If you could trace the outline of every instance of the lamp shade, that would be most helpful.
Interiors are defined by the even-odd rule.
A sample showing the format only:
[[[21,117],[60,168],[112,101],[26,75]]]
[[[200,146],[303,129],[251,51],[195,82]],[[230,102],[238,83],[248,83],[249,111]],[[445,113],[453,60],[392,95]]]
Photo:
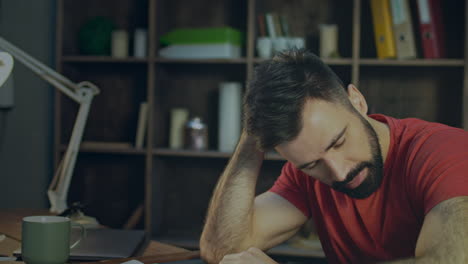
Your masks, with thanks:
[[[4,52],[0,52],[0,88],[8,78],[13,68],[13,64],[14,64],[12,56],[8,53]]]

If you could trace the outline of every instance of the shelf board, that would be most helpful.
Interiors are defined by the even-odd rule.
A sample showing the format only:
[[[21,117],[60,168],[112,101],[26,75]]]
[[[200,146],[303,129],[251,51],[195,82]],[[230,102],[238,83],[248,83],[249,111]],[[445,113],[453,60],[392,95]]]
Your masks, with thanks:
[[[155,155],[165,157],[185,157],[208,158],[230,158],[233,153],[227,152],[222,152],[211,150],[205,151],[183,150],[177,150],[165,148],[156,148],[153,152]],[[266,160],[281,160],[285,161],[279,154],[273,153],[267,153],[265,159]]]
[[[167,64],[243,64],[247,63],[247,62],[246,58],[224,59],[182,59],[162,58],[159,57],[154,60],[156,63]]]
[[[362,66],[420,66],[446,66],[457,67],[464,66],[465,63],[463,59],[410,59],[406,60],[390,59],[377,59],[372,58],[368,59],[360,59],[358,63]]]
[[[108,56],[63,56],[62,58],[62,62],[73,63],[147,63],[149,60],[146,58],[137,58],[133,57],[121,58],[115,58]]]
[[[134,148],[131,143],[123,142],[97,142],[85,141],[81,143],[80,152],[93,153],[97,153],[120,154],[143,155],[147,152],[145,149],[140,149]],[[67,145],[61,145],[61,151],[66,151]]]
[[[322,59],[324,63],[325,63],[328,65],[352,65],[352,59],[350,58],[339,58],[335,59]],[[259,63],[264,61],[267,59],[258,58],[254,58],[254,63]]]
[[[324,60],[322,61],[328,65],[351,65],[352,63],[352,59],[350,58],[337,58],[335,59],[322,59]]]
[[[321,248],[304,248],[294,247],[286,243],[283,243],[267,251],[268,254],[279,256],[309,257],[318,258],[325,258],[325,254]],[[194,238],[176,236],[178,237],[161,236],[163,237],[154,237],[153,239],[159,242],[170,244],[176,246],[193,250],[199,250],[199,241]],[[317,241],[318,245],[321,242]]]

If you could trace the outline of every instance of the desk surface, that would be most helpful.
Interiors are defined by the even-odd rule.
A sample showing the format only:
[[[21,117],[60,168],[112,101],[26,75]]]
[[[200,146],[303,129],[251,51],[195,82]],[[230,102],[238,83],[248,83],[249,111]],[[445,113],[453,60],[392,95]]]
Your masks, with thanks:
[[[0,238],[0,255],[12,256],[13,251],[14,251],[20,247],[21,235],[21,221],[23,217],[33,215],[41,215],[50,214],[44,210],[16,209],[6,210],[0,210],[0,234],[4,234],[6,237],[2,239]],[[154,241],[150,241],[142,256],[134,259],[136,259],[144,263],[150,263],[190,259],[199,257],[199,253],[195,251],[190,251],[185,249]],[[124,262],[126,260],[110,260],[98,263],[115,264]],[[23,262],[2,262],[2,264],[19,264]]]

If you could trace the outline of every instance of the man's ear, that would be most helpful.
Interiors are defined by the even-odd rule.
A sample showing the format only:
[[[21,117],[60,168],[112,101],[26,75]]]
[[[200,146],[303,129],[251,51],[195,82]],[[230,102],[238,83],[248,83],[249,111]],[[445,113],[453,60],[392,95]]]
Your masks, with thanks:
[[[357,87],[350,83],[347,87],[348,98],[356,110],[364,116],[366,116],[367,115],[368,107],[367,103],[364,97],[361,93],[357,88]]]

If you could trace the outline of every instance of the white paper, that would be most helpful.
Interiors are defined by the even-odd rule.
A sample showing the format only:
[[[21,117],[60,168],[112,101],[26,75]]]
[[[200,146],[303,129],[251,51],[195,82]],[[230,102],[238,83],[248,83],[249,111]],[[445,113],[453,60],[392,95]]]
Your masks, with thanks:
[[[398,25],[402,24],[407,20],[405,10],[405,3],[402,1],[404,0],[391,0],[391,6],[393,18],[393,24]]]
[[[429,9],[428,0],[418,0],[418,9],[421,23],[424,24],[429,24],[430,22],[430,18]]]

